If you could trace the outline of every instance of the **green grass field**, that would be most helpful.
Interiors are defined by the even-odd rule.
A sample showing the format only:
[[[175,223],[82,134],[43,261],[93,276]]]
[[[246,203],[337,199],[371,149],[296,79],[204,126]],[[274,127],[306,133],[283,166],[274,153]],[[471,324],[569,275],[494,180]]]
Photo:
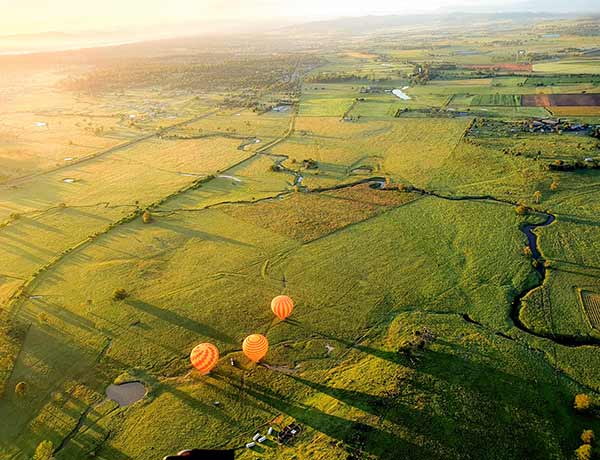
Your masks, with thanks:
[[[304,177],[303,184],[311,187],[333,185],[342,181],[354,180],[352,169],[366,163],[373,164],[376,170],[375,175],[392,175],[398,180],[421,186],[425,185],[432,170],[440,166],[460,140],[469,121],[468,119],[457,119],[439,120],[423,118],[417,119],[398,119],[351,122],[344,122],[332,117],[299,117],[296,123],[296,131],[289,139],[272,149],[273,153],[288,156],[285,165],[296,170],[304,159],[311,158],[318,162],[318,169],[301,170]]]
[[[142,455],[141,451],[130,450],[127,440],[157,433],[166,422],[193,418],[194,404],[189,405],[189,397],[209,407],[211,398],[223,401],[228,410],[235,410],[225,390],[239,378],[231,375],[212,389],[190,385],[186,354],[192,343],[203,338],[216,342],[223,352],[236,352],[246,330],[267,332],[274,351],[268,362],[284,367],[291,359],[299,363],[324,353],[318,348],[284,350],[289,340],[297,344],[314,341],[310,337],[315,331],[340,350],[309,373],[318,381],[323,381],[323,370],[318,369],[372,328],[389,322],[390,315],[402,311],[443,311],[449,314],[465,313],[493,328],[505,328],[507,310],[493,313],[486,308],[489,302],[500,304],[509,292],[519,289],[527,276],[527,260],[517,257],[523,240],[518,230],[518,220],[510,207],[484,203],[455,203],[429,197],[316,240],[312,245],[301,245],[285,236],[235,218],[217,208],[199,213],[177,213],[168,217],[157,217],[153,224],[146,226],[136,221],[69,255],[47,275],[39,277],[29,294],[42,297],[26,301],[19,307],[19,316],[35,322],[29,329],[21,356],[9,383],[29,378],[31,371],[36,375],[35,392],[69,394],[69,384],[78,377],[92,387],[99,372],[114,379],[121,372],[150,372],[150,376],[144,378],[158,379],[148,401],[125,416],[123,436],[114,442],[125,455]],[[281,280],[286,278],[286,292],[292,293],[299,306],[294,318],[300,325],[274,324],[267,306],[269,297],[281,290]],[[34,412],[38,424],[65,404],[86,405],[84,396],[71,396],[66,401],[29,401],[32,412],[17,412],[19,401],[14,395],[8,399],[14,401],[3,409],[25,421]],[[239,434],[252,430],[252,426],[260,421],[265,423],[276,411],[249,411],[246,424],[237,418]],[[205,424],[218,431],[228,426],[219,411],[204,414]],[[510,264],[503,270],[508,276],[503,281],[487,258],[497,258],[500,249],[508,252],[500,258]],[[131,298],[123,302],[112,302],[109,297],[116,286],[128,286]],[[482,248],[465,257],[451,249],[465,237],[474,248]],[[64,366],[40,369],[39,364],[73,353]],[[471,221],[485,214],[488,227],[480,226],[477,237],[472,231]],[[264,391],[281,391],[266,374],[256,382],[266,386]],[[352,307],[353,322],[342,333],[337,326]],[[245,312],[234,320],[217,312],[245,307]],[[204,438],[210,431],[199,431],[195,443],[213,443],[222,438]],[[144,414],[145,423],[127,428],[140,409]],[[432,243],[441,251],[435,259],[423,256],[431,251]],[[30,439],[22,422],[16,424],[15,431]],[[283,218],[293,224],[294,216],[264,216],[264,219]],[[319,254],[339,254],[318,264]],[[435,229],[443,225],[447,232],[441,239]],[[436,224],[423,216],[437,216],[444,221]],[[194,272],[180,270],[190,264],[198,267]],[[41,324],[37,319],[43,311],[49,318]],[[444,266],[445,279],[439,279],[439,267]],[[383,280],[394,280],[392,290]],[[344,249],[351,245],[356,249],[350,253]],[[150,377],[158,370],[163,377]],[[148,414],[161,413],[161,419]],[[252,380],[256,370],[246,376]],[[485,242],[494,241],[493,248]]]
[[[567,59],[553,62],[545,62],[534,65],[534,71],[537,72],[557,73],[576,74],[600,74],[600,60],[596,59]]]
[[[471,104],[473,106],[506,106],[511,107],[516,106],[520,106],[520,96],[516,95],[498,94],[494,94],[492,95],[484,95],[476,96],[472,99]]]

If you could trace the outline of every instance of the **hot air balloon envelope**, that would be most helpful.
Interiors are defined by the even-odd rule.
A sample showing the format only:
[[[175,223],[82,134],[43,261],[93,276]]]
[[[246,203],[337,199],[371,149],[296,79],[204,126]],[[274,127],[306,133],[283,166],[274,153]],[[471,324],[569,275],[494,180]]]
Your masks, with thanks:
[[[207,374],[217,365],[219,358],[219,352],[217,347],[210,343],[202,343],[194,347],[190,355],[190,360],[193,366],[203,374]]]
[[[260,361],[267,353],[268,349],[268,341],[266,337],[260,334],[252,334],[245,339],[243,343],[243,352],[251,361],[256,362]]]
[[[289,296],[283,295],[279,295],[272,299],[271,304],[271,308],[273,312],[279,319],[284,320],[289,317],[292,312],[294,305],[293,300]]]

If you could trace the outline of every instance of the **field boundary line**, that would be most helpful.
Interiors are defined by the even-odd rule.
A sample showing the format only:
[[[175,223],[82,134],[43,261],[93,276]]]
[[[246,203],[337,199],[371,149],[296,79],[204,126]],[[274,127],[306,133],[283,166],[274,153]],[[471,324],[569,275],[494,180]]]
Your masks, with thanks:
[[[51,269],[72,253],[95,241],[100,237],[108,233],[113,229],[123,224],[131,222],[140,216],[143,212],[143,208],[137,207],[134,211],[120,219],[110,224],[103,230],[92,234],[74,245],[69,247],[33,272],[7,299],[5,305],[8,315],[14,319],[18,310],[14,308],[18,300],[22,298],[23,294],[32,286],[41,274]],[[210,175],[205,177],[195,180],[186,186],[147,205],[145,209],[153,210],[157,207],[170,200],[189,191],[197,188],[204,183],[214,180],[216,176]],[[257,156],[261,153],[260,148],[258,150],[244,159],[230,166],[219,173],[227,172],[245,162]],[[168,128],[170,130],[212,115],[218,111],[213,111],[198,117],[179,123]],[[295,124],[295,116],[296,112],[294,111],[288,130],[282,138],[277,139],[274,143],[278,143],[286,138],[293,132]],[[263,150],[270,147],[272,143],[263,146]]]
[[[178,128],[197,121],[215,114],[219,110],[214,110],[184,121],[179,122],[161,130],[136,138],[101,151],[90,154],[68,164],[62,165],[46,170],[31,174],[14,178],[4,182],[0,182],[0,186],[13,186],[37,177],[43,176],[47,174],[53,173],[72,166],[79,165],[86,162],[137,144],[141,143],[154,137],[159,137],[163,134]]]

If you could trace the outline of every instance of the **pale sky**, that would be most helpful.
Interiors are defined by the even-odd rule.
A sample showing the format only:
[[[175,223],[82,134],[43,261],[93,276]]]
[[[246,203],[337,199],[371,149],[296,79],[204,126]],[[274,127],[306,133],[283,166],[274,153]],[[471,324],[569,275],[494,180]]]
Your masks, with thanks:
[[[129,26],[141,27],[160,24],[195,23],[216,21],[243,22],[261,21],[279,17],[317,19],[345,16],[355,16],[371,14],[393,14],[454,10],[462,8],[514,4],[517,0],[306,0],[36,0],[0,0],[0,35],[43,32],[48,31],[114,30]]]

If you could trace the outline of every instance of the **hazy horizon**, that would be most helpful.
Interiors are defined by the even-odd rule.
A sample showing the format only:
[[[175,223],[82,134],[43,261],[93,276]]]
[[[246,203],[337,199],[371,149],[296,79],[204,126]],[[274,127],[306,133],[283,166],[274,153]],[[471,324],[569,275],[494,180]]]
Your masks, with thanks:
[[[51,3],[40,0],[24,0],[3,9],[4,14],[0,37],[15,35],[54,32],[72,33],[81,32],[115,32],[130,28],[137,31],[160,26],[170,28],[180,25],[208,27],[209,31],[224,30],[251,25],[258,26],[279,21],[286,23],[371,15],[441,13],[460,10],[478,12],[511,11],[521,8],[560,12],[597,9],[593,1],[583,0],[568,2],[557,0],[537,7],[537,3],[519,0],[498,1],[454,0],[425,0],[421,2],[381,0],[375,0],[367,3],[356,0],[322,2],[311,0],[300,2],[269,0],[236,0],[225,3],[214,0],[174,0],[167,2],[156,0],[123,2],[115,0],[105,0],[100,10],[74,0],[58,0]]]

